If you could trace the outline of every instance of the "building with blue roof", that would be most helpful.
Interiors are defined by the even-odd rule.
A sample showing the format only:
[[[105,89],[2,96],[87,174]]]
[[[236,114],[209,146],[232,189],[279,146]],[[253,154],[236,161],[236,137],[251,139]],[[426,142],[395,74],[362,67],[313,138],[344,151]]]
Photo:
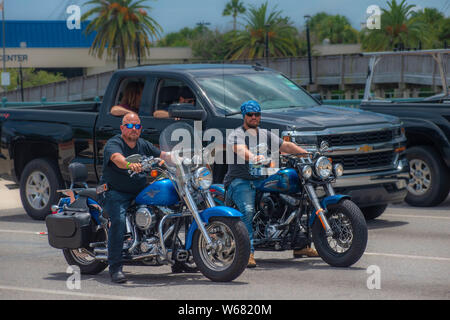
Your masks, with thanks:
[[[19,48],[23,47],[32,48],[89,48],[95,37],[95,31],[87,36],[85,31],[89,21],[81,22],[80,29],[69,29],[66,21],[31,21],[11,20],[5,22],[5,31],[6,29],[5,44],[5,48]],[[3,43],[2,34],[0,32],[0,43]]]
[[[28,21],[20,20],[5,20],[5,43],[6,53],[4,58],[0,49],[0,59],[5,59],[7,68],[34,68],[63,73],[67,77],[94,74],[113,70],[117,68],[117,57],[107,57],[106,54],[100,59],[89,54],[89,49],[96,35],[95,31],[88,35],[85,31],[89,21],[80,22],[80,29],[70,28],[70,21],[62,20],[45,21],[33,20]],[[171,63],[182,62],[193,57],[190,48],[164,48],[156,47],[150,49],[150,56],[141,62],[142,64]],[[126,66],[137,66],[137,58],[129,56],[127,60]],[[2,31],[0,32],[0,47],[3,43]]]

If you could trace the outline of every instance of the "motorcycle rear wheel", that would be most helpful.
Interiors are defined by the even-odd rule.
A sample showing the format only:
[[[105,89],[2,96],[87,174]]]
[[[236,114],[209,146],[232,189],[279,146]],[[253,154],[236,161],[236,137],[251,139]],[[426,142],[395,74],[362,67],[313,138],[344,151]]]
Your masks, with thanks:
[[[75,265],[79,267],[81,274],[95,275],[103,271],[109,265],[105,262],[101,261],[95,259],[92,252],[87,249],[83,248],[77,249],[63,249],[63,253],[66,260],[69,265]]]
[[[92,248],[79,248],[77,249],[63,249],[62,251],[67,263],[72,266],[72,265],[79,266],[81,274],[95,275],[105,270],[108,265],[107,262],[95,259],[95,256]],[[102,229],[95,234],[93,239],[97,242],[106,241],[107,237],[106,230]]]
[[[358,261],[363,254],[367,245],[368,233],[365,219],[360,209],[351,200],[345,199],[334,205],[330,205],[327,209],[326,217],[333,232],[333,236],[327,236],[320,220],[316,217],[312,230],[312,234],[314,245],[320,257],[328,264],[335,267],[349,267]]]
[[[215,217],[211,218],[206,228],[209,235],[213,241],[220,242],[220,248],[216,250],[206,248],[207,242],[198,228],[194,234],[193,239],[192,252],[196,265],[203,275],[215,282],[227,282],[236,279],[245,269],[248,263],[250,252],[250,242],[247,230],[244,224],[240,219],[236,218]]]

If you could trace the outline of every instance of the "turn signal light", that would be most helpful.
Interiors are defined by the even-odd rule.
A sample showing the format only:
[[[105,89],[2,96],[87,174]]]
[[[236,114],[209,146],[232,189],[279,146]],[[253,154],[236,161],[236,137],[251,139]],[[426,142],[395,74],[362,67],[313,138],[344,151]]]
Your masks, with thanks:
[[[150,174],[152,178],[156,178],[158,175],[158,171],[156,170],[152,170]]]

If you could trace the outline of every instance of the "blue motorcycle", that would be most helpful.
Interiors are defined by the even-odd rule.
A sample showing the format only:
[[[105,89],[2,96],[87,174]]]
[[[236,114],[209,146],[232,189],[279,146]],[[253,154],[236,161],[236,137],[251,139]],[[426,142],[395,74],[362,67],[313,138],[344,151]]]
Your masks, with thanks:
[[[217,206],[209,191],[212,181],[212,172],[198,160],[196,156],[189,158],[178,157],[174,163],[169,164],[157,158],[134,155],[127,158],[128,162],[141,163],[144,174],[148,174],[154,179],[136,198],[126,215],[127,232],[124,241],[123,259],[126,264],[142,263],[153,265],[169,264],[179,270],[192,271],[197,269],[210,280],[222,282],[234,280],[243,272],[247,265],[250,253],[249,235],[241,219],[241,213],[233,208],[222,206]],[[71,164],[72,187],[62,191],[67,197],[60,200],[58,205],[52,208],[55,213],[46,217],[50,245],[63,251],[68,265],[78,265],[82,274],[97,274],[107,267],[108,252],[107,248],[108,220],[107,213],[103,211],[98,199],[103,190],[92,188],[73,188],[73,184],[84,181],[88,173],[82,164]]]
[[[323,260],[332,266],[341,267],[347,267],[357,262],[364,253],[367,243],[368,233],[365,219],[361,211],[351,200],[349,196],[335,194],[331,183],[343,174],[343,166],[339,164],[332,164],[328,158],[318,152],[308,157],[299,157],[295,155],[280,155],[281,169],[274,172],[266,171],[266,177],[255,182],[256,190],[256,212],[253,219],[254,237],[254,246],[256,250],[269,250],[274,251],[300,249],[313,243],[318,253]],[[220,184],[215,184],[209,189],[217,204],[225,204],[225,193],[224,186]],[[253,170],[265,170],[264,166],[256,166]]]

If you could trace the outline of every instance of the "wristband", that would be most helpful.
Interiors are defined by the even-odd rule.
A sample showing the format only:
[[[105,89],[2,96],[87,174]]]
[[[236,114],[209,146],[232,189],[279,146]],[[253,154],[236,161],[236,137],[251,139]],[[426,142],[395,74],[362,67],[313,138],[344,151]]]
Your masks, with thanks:
[[[126,168],[129,169],[129,165],[132,163],[128,162],[127,163]]]

